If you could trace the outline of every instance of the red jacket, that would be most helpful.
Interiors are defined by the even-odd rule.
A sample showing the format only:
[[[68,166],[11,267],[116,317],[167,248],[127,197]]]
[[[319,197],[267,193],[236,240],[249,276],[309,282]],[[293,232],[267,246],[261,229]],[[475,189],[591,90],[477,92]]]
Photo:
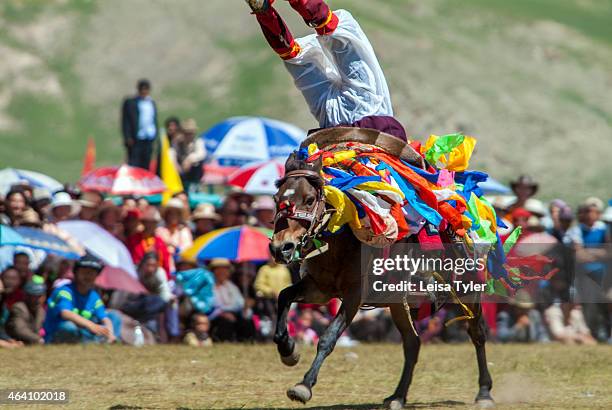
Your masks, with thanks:
[[[171,266],[171,257],[168,251],[168,249],[165,243],[160,237],[156,235],[145,238],[144,233],[138,233],[128,236],[126,244],[129,251],[135,264],[138,265],[143,258],[145,254],[152,252],[156,252],[158,256],[160,266],[165,270],[168,277],[170,280]]]

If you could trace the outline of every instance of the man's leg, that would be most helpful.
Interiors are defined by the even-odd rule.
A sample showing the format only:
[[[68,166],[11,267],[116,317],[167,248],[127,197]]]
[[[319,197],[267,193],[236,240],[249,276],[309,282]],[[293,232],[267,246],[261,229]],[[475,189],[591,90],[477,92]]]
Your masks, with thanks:
[[[72,343],[72,344],[80,342],[81,340],[80,332],[78,326],[72,322],[68,321],[62,321],[58,326],[56,330],[51,337],[51,343]]]
[[[318,35],[322,35],[331,34],[336,28],[339,22],[338,18],[331,10],[324,0],[288,0],[292,8],[298,12],[302,17],[307,25],[316,29]]]
[[[251,8],[259,23],[264,36],[273,50],[283,59],[290,59],[296,56],[299,52],[299,46],[295,41],[292,34],[284,21],[272,5],[274,0],[246,0]]]

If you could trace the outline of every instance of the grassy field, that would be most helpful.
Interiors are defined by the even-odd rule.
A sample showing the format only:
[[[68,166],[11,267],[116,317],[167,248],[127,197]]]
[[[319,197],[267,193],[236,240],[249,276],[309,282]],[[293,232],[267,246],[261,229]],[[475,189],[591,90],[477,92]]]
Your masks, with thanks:
[[[217,345],[210,349],[197,349],[180,346],[159,346],[138,349],[124,346],[39,347],[12,351],[0,351],[0,388],[58,388],[70,390],[70,409],[226,409],[300,408],[315,409],[379,409],[383,398],[393,392],[403,361],[399,345],[363,345],[352,348],[337,348],[323,367],[312,399],[306,407],[294,403],[285,398],[285,390],[300,380],[314,354],[312,347],[302,351],[302,362],[294,368],[283,368],[272,345]],[[488,360],[494,382],[493,395],[500,409],[612,409],[612,349],[607,346],[585,347],[568,347],[554,344],[550,345],[489,345]],[[423,348],[406,408],[422,409],[431,408],[471,408],[477,388],[477,371],[472,345],[428,345]]]
[[[612,149],[612,81],[609,68],[612,64],[612,0],[428,0],[329,0],[333,8],[348,8],[358,19],[374,45],[389,82],[397,117],[404,123],[409,133],[423,139],[430,133],[448,133],[460,130],[480,138],[472,165],[506,182],[520,172],[532,173],[542,182],[541,197],[548,199],[559,195],[575,202],[593,193],[607,199],[611,193],[606,176],[612,175],[612,162],[607,158]],[[99,164],[119,163],[124,157],[117,121],[121,99],[132,92],[136,79],[145,76],[152,80],[162,119],[171,114],[195,117],[203,130],[232,115],[262,115],[289,121],[307,129],[316,126],[303,101],[276,57],[269,51],[243,1],[159,0],[2,0],[0,6],[0,165],[39,170],[66,182],[77,180],[88,135],[97,141]],[[309,33],[299,18],[281,1],[277,6],[297,36]]]

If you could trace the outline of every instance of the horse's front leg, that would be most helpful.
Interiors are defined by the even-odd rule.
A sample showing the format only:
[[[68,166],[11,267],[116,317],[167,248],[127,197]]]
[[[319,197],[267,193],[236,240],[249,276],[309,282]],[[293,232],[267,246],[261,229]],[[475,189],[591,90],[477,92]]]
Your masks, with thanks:
[[[325,359],[333,350],[338,339],[346,328],[350,325],[360,305],[360,289],[358,288],[344,297],[343,301],[338,313],[319,340],[317,347],[317,352],[314,360],[310,368],[306,373],[302,381],[287,391],[287,395],[291,400],[298,401],[305,403],[311,399],[312,395],[312,388],[316,383],[319,371]]]
[[[294,302],[307,300],[315,304],[320,293],[317,288],[311,277],[307,275],[295,284],[284,289],[280,293],[278,299],[276,328],[273,340],[276,344],[283,363],[288,366],[294,366],[299,362],[300,356],[296,350],[294,340],[289,336],[287,328],[287,318],[290,306]]]
[[[475,314],[474,318],[468,321],[468,333],[475,347],[478,365],[479,375],[479,390],[475,400],[476,404],[482,408],[490,408],[495,406],[494,402],[491,396],[490,392],[492,388],[492,379],[488,369],[485,346],[486,340],[486,336],[485,323],[482,314],[482,308],[480,303],[468,304],[468,306]]]

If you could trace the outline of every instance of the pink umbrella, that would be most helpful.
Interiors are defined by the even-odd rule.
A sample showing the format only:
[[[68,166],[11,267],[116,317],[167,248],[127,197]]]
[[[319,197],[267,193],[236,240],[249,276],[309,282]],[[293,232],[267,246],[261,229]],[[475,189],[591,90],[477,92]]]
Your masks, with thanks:
[[[219,165],[215,160],[214,162],[204,165],[204,175],[201,182],[206,185],[222,185],[226,183],[229,176],[237,170],[239,169],[239,167],[229,166],[223,166]]]
[[[240,168],[229,177],[228,184],[242,188],[247,193],[255,195],[261,194],[268,195],[272,195],[276,193],[275,181],[284,176],[284,163],[278,160],[270,160],[272,161],[261,162],[253,164],[248,164]]]
[[[87,174],[79,181],[79,185],[83,190],[87,190],[104,192],[116,195],[149,195],[165,192],[166,186],[158,176],[144,169],[126,165],[99,168]]]
[[[106,289],[120,290],[132,293],[148,293],[142,284],[136,279],[124,270],[120,268],[110,267],[112,266],[106,266],[98,276],[95,283],[101,288]]]

